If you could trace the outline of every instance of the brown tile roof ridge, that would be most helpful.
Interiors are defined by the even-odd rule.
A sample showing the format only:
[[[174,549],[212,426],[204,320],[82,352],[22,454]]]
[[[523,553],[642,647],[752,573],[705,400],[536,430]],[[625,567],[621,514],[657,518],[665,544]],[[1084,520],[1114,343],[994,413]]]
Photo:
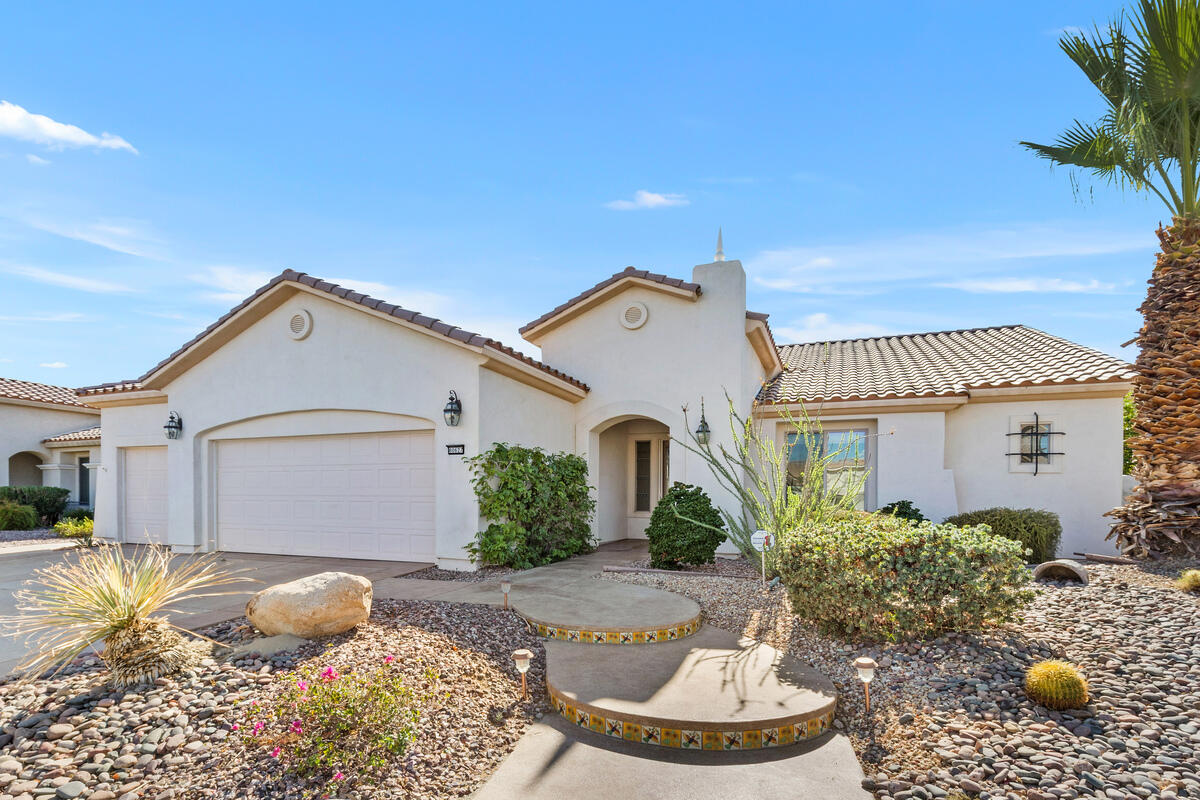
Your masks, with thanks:
[[[184,353],[201,340],[281,282],[288,281],[300,284],[382,313],[429,329],[446,337],[472,346],[487,347],[495,350],[586,391],[590,391],[587,384],[495,340],[448,324],[442,321],[307,274],[290,269],[286,269],[225,314],[188,342],[161,361],[139,378],[131,381],[122,381],[81,388],[79,394],[98,394],[138,390],[150,376]]]
[[[0,398],[12,399],[82,408],[90,410],[95,410],[79,398],[75,389],[71,388],[14,379],[0,377]]]
[[[703,292],[699,284],[628,266],[623,270],[612,275],[518,329],[522,335],[607,287],[625,279],[631,278],[645,280],[692,292],[698,296]]]
[[[100,438],[101,434],[101,426],[93,426],[91,427],[69,432],[44,439],[43,443],[71,442],[76,441],[86,441]]]

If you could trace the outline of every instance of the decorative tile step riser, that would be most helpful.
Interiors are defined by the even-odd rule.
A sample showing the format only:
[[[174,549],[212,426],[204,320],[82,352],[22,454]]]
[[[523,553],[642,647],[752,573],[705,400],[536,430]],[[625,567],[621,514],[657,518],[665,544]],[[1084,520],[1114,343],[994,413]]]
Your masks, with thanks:
[[[700,627],[700,617],[697,616],[683,624],[661,628],[638,630],[591,630],[562,627],[541,622],[527,617],[523,617],[532,630],[542,637],[553,640],[584,644],[648,644],[682,639],[695,633]]]
[[[818,737],[831,728],[835,712],[834,708],[809,719],[779,726],[738,730],[711,730],[662,727],[611,716],[604,716],[575,707],[570,700],[548,686],[548,694],[557,713],[574,725],[608,737],[651,745],[680,749],[716,751],[755,750],[788,746]]]

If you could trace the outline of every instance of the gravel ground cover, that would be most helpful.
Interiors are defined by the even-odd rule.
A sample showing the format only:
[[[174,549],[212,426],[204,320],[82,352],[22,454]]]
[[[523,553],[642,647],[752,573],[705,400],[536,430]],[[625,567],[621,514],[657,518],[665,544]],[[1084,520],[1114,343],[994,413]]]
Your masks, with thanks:
[[[195,670],[118,692],[102,684],[105,672],[95,657],[81,659],[58,677],[26,685],[0,684],[0,800],[180,798],[296,798],[330,796],[369,800],[463,797],[478,787],[515,745],[528,723],[544,711],[544,649],[513,614],[485,606],[426,602],[377,600],[369,621],[350,633],[315,641],[266,659],[253,651],[232,661],[217,654]],[[352,775],[335,789],[321,789],[288,777],[264,749],[246,747],[234,726],[244,719],[248,702],[268,699],[291,670],[309,661],[345,671],[355,665],[376,665],[386,654],[415,678],[430,664],[438,670],[440,699],[424,711],[418,737],[386,784],[375,788],[353,786]],[[519,677],[512,666],[511,652],[524,646],[537,654],[528,674],[532,702],[521,701]],[[243,618],[203,631],[220,642],[237,642],[257,637]]]
[[[836,682],[840,696],[835,727],[849,733],[867,775],[865,786],[881,800],[933,800],[957,791],[972,797],[1043,800],[1083,797],[1117,800],[1129,798],[1200,798],[1200,598],[1175,590],[1170,581],[1189,563],[1176,562],[1133,567],[1089,564],[1090,585],[1054,581],[1037,584],[1040,591],[1021,623],[978,633],[946,635],[932,641],[887,645],[850,643],[823,635],[795,618],[782,588],[764,594],[756,583],[717,577],[704,580],[654,574],[605,574],[606,579],[667,589],[697,600],[708,624],[755,637],[809,662]],[[1056,713],[1030,701],[1023,692],[1024,671],[1033,661],[1061,657],[1078,665],[1090,681],[1092,699],[1084,709]],[[881,665],[872,687],[872,712],[868,718],[850,662],[859,655],[870,655]]]
[[[745,557],[731,558],[724,558],[718,557],[713,564],[691,565],[682,565],[678,572],[691,575],[695,574],[747,578],[760,578],[760,573]],[[651,565],[649,557],[628,563],[629,568],[650,569]]]
[[[507,576],[515,574],[520,571],[511,568],[492,566],[473,571],[464,571],[446,570],[436,567],[431,567],[400,576],[401,578],[481,583],[499,580]]]
[[[19,545],[38,540],[56,540],[60,538],[51,528],[39,528],[31,530],[11,531],[0,531],[0,548],[7,546]]]

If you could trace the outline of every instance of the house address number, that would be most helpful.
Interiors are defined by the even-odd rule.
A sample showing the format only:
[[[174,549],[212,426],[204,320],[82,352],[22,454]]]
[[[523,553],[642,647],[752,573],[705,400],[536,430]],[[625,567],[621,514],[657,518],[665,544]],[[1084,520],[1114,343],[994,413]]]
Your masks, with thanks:
[[[447,444],[446,447],[448,455],[465,455],[465,444]]]

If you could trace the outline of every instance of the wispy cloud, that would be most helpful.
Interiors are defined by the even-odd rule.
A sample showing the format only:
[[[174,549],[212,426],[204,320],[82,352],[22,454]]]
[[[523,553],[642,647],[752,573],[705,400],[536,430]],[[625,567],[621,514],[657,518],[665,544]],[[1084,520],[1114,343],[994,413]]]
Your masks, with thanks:
[[[999,227],[972,226],[947,230],[913,233],[862,240],[768,250],[747,259],[745,265],[756,284],[781,291],[805,293],[852,293],[885,285],[918,280],[966,280],[961,276],[984,272],[994,272],[999,264],[1011,264],[1026,260],[1084,257],[1153,250],[1154,242],[1141,231],[1123,231],[1100,225],[1058,224],[1016,224]]]
[[[49,160],[33,154],[27,154],[26,158],[29,163],[38,166],[45,166],[53,163]]]
[[[84,314],[75,312],[47,312],[45,313],[35,313],[27,315],[0,315],[0,322],[9,323],[26,323],[30,322],[43,323],[83,322],[87,319]]]
[[[967,279],[934,284],[938,287],[956,289],[973,293],[1080,293],[1099,294],[1112,293],[1116,287],[1114,283],[1104,283],[1094,279],[1086,282],[1052,278],[997,277],[993,278]]]
[[[125,293],[135,291],[129,287],[120,284],[59,272],[52,271],[32,266],[15,265],[0,268],[5,272],[23,277],[36,282],[81,291],[104,294]]]
[[[56,121],[45,115],[31,113],[24,108],[7,101],[0,101],[0,135],[45,146],[51,149],[78,148],[88,147],[99,149],[125,150],[134,154],[138,152],[130,143],[121,137],[105,132],[97,136],[77,126]]]
[[[210,291],[204,293],[202,297],[211,301],[229,304],[239,303],[271,280],[274,274],[263,270],[248,269],[230,266],[210,266],[200,273],[189,275],[190,279],[210,287]]]
[[[829,313],[820,312],[807,315],[796,323],[789,325],[776,326],[774,330],[775,337],[779,343],[797,343],[873,337],[886,335],[892,331],[876,323],[854,322],[833,319]]]
[[[43,362],[38,365],[43,368],[60,369],[70,366],[66,363],[61,361],[56,361],[54,362]]]
[[[52,220],[43,217],[26,215],[18,218],[21,222],[37,230],[54,235],[95,245],[112,251],[154,260],[163,260],[162,242],[148,230],[147,224],[139,220],[113,219],[102,219],[92,222],[83,222]]]
[[[685,194],[663,193],[658,193],[641,190],[637,190],[634,195],[633,199],[622,199],[610,201],[605,204],[607,208],[615,210],[630,210],[649,209],[688,205],[689,201]]]

